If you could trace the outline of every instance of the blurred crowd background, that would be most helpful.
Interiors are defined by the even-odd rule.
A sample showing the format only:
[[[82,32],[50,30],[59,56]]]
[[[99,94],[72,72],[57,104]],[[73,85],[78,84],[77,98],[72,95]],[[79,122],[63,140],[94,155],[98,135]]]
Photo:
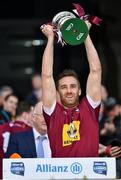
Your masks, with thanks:
[[[90,33],[93,38],[94,43],[98,51],[101,61],[103,68],[103,83],[107,88],[111,96],[115,96],[116,98],[121,99],[121,60],[120,62],[121,53],[120,49],[121,45],[121,40],[120,36],[121,28],[121,21],[120,17],[121,13],[120,8],[120,0],[115,1],[111,0],[87,0],[89,1],[82,0],[78,0],[74,1],[70,0],[53,1],[37,0],[29,2],[27,1],[21,1],[19,0],[14,2],[6,0],[0,2],[0,86],[7,85],[12,86],[22,100],[29,92],[31,88],[31,75],[36,72],[40,74],[41,64],[41,59],[44,47],[46,43],[46,39],[40,31],[40,27],[43,23],[50,22],[57,13],[61,11],[72,11],[73,7],[72,3],[79,3],[85,10],[85,14],[95,15],[101,18],[103,21],[100,27],[93,25]],[[60,45],[56,44],[56,55],[55,63],[54,68],[55,66],[54,72],[55,78],[62,69],[67,67],[74,68],[80,77],[81,84],[85,87],[85,82],[87,77],[88,71],[88,64],[85,59],[83,45],[79,46],[66,46],[62,49]],[[80,61],[80,57],[82,57]]]

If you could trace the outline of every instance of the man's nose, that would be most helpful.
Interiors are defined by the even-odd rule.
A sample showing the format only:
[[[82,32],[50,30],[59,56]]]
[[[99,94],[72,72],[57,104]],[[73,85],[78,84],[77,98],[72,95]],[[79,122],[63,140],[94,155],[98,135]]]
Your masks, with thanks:
[[[71,88],[69,86],[67,89],[68,94],[69,93],[71,92]]]

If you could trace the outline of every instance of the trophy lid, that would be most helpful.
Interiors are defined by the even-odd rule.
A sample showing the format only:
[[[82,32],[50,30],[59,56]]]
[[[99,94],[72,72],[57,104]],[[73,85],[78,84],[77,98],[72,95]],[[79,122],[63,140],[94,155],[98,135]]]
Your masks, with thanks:
[[[60,29],[63,38],[66,43],[72,45],[78,45],[84,42],[89,32],[88,28],[85,22],[82,20],[78,18],[73,18],[69,19],[65,21]]]
[[[58,24],[61,19],[68,16],[68,17],[72,18],[76,18],[76,16],[72,13],[67,11],[63,11],[61,12],[60,12],[54,16],[53,20],[52,18],[52,23],[53,25],[58,27]]]

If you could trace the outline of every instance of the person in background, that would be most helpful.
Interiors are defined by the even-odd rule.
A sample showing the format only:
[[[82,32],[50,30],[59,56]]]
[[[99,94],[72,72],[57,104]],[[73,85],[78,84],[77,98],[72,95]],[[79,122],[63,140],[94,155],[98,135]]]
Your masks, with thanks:
[[[42,66],[42,71],[41,75],[42,79],[42,95],[44,114],[45,119],[47,124],[50,141],[51,145],[52,155],[54,157],[94,157],[98,156],[99,140],[99,129],[98,124],[99,112],[101,100],[101,66],[99,58],[96,50],[93,44],[89,35],[85,41],[85,46],[90,70],[87,82],[86,97],[79,102],[79,97],[81,94],[81,89],[80,84],[78,78],[76,74],[73,70],[64,70],[59,77],[58,82],[57,80],[56,87],[53,77],[53,70],[54,40],[54,36],[53,27],[49,25],[44,25],[42,31],[47,38],[48,39],[46,47],[43,55]],[[56,88],[59,93],[61,104],[57,102]],[[86,22],[90,29],[91,24],[88,22]]]
[[[110,140],[116,136],[118,128],[118,126],[121,126],[119,125],[117,126],[116,124],[121,121],[119,120],[121,119],[119,115],[119,106],[115,98],[111,97],[109,97],[104,103],[104,112],[101,120],[100,121],[100,143],[103,143],[104,145],[108,145]]]
[[[7,95],[4,100],[3,105],[3,107],[0,111],[0,124],[4,124],[3,123],[11,121],[15,119],[17,106],[18,105],[18,101],[19,101],[17,96],[16,95],[12,93],[12,94]]]
[[[13,132],[15,128],[16,131],[22,131],[27,130],[31,127],[32,127],[31,115],[33,107],[31,105],[24,101],[21,101],[18,105],[18,106],[16,114],[16,119],[13,125],[13,130],[12,130]]]
[[[38,103],[40,101],[41,101],[42,94],[41,81],[41,76],[40,75],[36,73],[37,74],[33,74],[31,79],[32,87],[32,91],[27,95],[26,100],[30,105],[35,106],[37,102]]]
[[[3,157],[4,157],[4,154],[7,150],[9,139],[11,133],[20,132],[26,131],[31,129],[31,109],[30,105],[29,105],[25,102],[20,102],[17,108],[17,114],[16,121],[12,122],[13,121],[10,121],[1,125],[0,126],[0,151]]]
[[[112,157],[116,158],[116,177],[117,179],[121,179],[121,145],[115,144],[114,146],[110,144],[111,145],[106,146],[102,144],[100,144],[99,147],[99,151],[100,157]]]
[[[2,108],[5,97],[12,93],[13,93],[13,89],[9,86],[3,86],[1,87],[0,88],[0,108]]]
[[[108,97],[106,101],[104,103],[104,116],[103,116],[101,121],[100,122],[100,140],[99,153],[101,157],[115,157],[116,159],[116,174],[117,179],[121,179],[121,121],[120,110],[119,105],[117,101],[114,97]]]
[[[16,121],[10,121],[1,125],[0,126],[0,172],[2,173],[2,157],[3,159],[5,156],[5,154],[7,150],[10,136],[10,134],[15,133],[27,131],[31,129],[30,122],[29,124],[27,123],[32,121],[30,120],[31,116],[31,107],[25,102],[20,102],[18,105],[17,110],[17,114]],[[0,175],[1,180],[2,178],[2,174],[1,174]]]
[[[101,87],[101,99],[104,103],[106,101],[109,95],[107,90],[106,86],[102,84]]]
[[[108,96],[108,92],[106,88],[107,87],[102,84],[101,87],[101,105],[99,115],[99,121],[101,121],[104,115],[104,102],[107,100]]]
[[[30,119],[29,117],[30,122],[31,120],[32,128],[26,131],[17,133],[11,133],[8,147],[5,157],[10,157],[13,153],[17,153],[23,158],[42,158],[47,157],[45,158],[51,157],[51,153],[49,141],[47,133],[47,127],[42,112],[42,103],[40,102],[34,109],[34,110]],[[38,110],[39,107],[39,112]]]

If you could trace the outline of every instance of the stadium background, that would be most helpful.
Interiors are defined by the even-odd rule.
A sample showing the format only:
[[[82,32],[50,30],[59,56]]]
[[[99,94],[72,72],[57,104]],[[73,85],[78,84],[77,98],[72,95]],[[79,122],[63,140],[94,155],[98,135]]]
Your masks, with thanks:
[[[121,19],[120,0],[87,0],[76,0],[74,1],[70,0],[66,0],[57,1],[53,0],[49,1],[45,0],[34,0],[28,1],[22,0],[12,1],[2,0],[0,3],[0,86],[5,85],[9,85],[13,87],[22,99],[30,90],[31,86],[31,82],[30,78],[32,73],[35,71],[41,72],[41,58],[43,50],[45,46],[46,41],[45,37],[41,33],[39,28],[41,24],[51,21],[55,14],[61,11],[67,10],[69,11],[73,9],[72,3],[78,3],[82,5],[85,10],[86,14],[93,14],[98,16],[103,19],[103,24],[99,27],[93,26],[90,33],[93,38],[94,43],[98,51],[101,61],[103,68],[103,82],[106,86],[111,96],[121,99],[121,42],[121,38],[120,34],[121,30]],[[54,76],[56,77],[58,73],[64,68],[69,67],[73,67],[80,76],[80,81],[85,89],[85,82],[87,77],[88,69],[88,65],[85,58],[83,45],[79,46],[71,47],[73,46],[67,46],[63,48],[59,45],[56,45],[55,62]],[[80,60],[80,56],[82,57]]]

